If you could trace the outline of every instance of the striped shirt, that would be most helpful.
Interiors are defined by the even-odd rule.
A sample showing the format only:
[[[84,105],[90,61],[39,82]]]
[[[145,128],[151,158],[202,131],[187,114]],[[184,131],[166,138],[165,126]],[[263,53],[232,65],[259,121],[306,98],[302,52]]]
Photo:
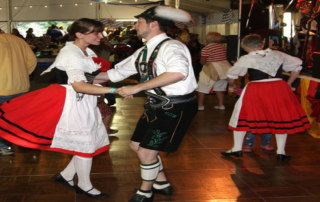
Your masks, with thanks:
[[[226,50],[223,44],[214,43],[210,43],[202,49],[201,53],[201,57],[205,58],[206,62],[206,63],[211,62],[217,62],[227,60],[226,51]]]

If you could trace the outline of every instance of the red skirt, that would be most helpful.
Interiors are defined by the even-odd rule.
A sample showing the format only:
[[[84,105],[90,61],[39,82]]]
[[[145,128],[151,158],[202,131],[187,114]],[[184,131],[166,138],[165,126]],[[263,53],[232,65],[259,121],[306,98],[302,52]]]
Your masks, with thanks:
[[[56,128],[65,108],[66,92],[66,88],[60,85],[54,84],[48,87],[31,92],[10,100],[0,105],[0,137],[20,146],[36,149],[55,151],[62,152],[85,157],[92,157],[108,149],[110,145],[105,145],[101,147],[97,147],[96,151],[90,153],[71,149],[67,149],[64,147],[52,147],[56,132]]]
[[[285,134],[291,134],[304,131],[311,126],[305,113],[296,97],[289,86],[285,81],[276,79],[274,80],[266,80],[253,82],[249,82],[236,104],[229,124],[229,129],[237,131],[249,131],[253,133],[262,133]]]

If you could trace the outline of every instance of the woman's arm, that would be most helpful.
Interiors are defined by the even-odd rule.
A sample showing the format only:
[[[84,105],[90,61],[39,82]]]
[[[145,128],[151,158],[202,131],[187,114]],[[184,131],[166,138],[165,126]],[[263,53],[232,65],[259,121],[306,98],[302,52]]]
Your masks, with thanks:
[[[71,84],[74,90],[79,93],[90,94],[94,95],[98,95],[103,94],[110,93],[112,88],[108,87],[98,86],[87,83],[83,81],[77,81],[79,82],[74,82]]]
[[[71,84],[71,85],[76,92],[81,93],[87,94],[98,95],[102,94],[109,93],[112,88],[108,87],[99,86],[91,84],[86,82],[86,78],[83,71],[81,70],[76,70],[67,70],[66,72],[68,76],[68,83]]]
[[[295,71],[291,72],[291,73],[287,81],[288,85],[292,88],[291,84],[292,86],[292,84],[299,75],[300,73],[300,71]]]
[[[235,79],[228,78],[227,81],[228,79],[228,85],[229,83],[228,87],[228,91],[231,93],[234,93],[237,89],[237,88],[236,84]]]

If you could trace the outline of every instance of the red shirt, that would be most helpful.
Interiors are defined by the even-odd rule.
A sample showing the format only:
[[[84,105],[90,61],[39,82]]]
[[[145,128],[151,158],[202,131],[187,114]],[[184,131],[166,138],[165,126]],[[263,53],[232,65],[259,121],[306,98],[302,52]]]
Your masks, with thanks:
[[[203,48],[201,52],[201,57],[205,58],[206,60],[206,62],[217,62],[227,60],[226,51],[226,50],[223,44],[213,43],[211,43]]]

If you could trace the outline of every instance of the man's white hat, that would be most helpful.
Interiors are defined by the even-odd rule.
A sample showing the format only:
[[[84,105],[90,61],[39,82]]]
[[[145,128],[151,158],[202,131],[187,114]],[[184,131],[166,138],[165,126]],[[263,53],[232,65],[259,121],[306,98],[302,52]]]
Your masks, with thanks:
[[[155,6],[157,7],[152,7],[148,9],[142,13],[134,17],[138,18],[142,17],[140,18],[150,19],[156,21],[157,21],[162,24],[169,25],[174,25],[174,22],[182,22],[184,23],[193,22],[191,15],[187,12],[181,9],[178,9],[167,6]]]

